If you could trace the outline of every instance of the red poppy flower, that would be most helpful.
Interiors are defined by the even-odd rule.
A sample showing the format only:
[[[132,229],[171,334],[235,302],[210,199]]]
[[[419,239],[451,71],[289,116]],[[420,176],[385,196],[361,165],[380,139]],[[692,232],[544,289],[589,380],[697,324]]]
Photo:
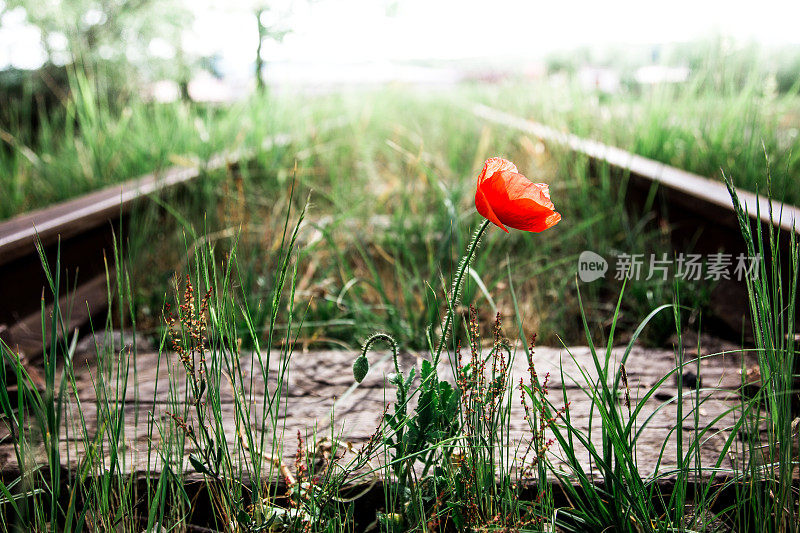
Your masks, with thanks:
[[[506,226],[525,231],[540,232],[553,226],[561,220],[561,215],[555,211],[549,195],[549,185],[542,183],[533,183],[518,171],[514,164],[502,158],[492,158],[487,160],[478,178],[475,199],[476,209],[481,215],[508,233]]]

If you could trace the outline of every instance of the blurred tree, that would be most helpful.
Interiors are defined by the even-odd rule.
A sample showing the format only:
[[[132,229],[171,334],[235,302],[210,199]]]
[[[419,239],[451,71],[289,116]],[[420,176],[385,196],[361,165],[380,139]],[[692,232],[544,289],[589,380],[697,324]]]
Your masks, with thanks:
[[[262,2],[256,2],[254,11],[257,23],[258,31],[258,39],[255,62],[255,72],[256,86],[258,91],[264,91],[265,85],[263,70],[265,65],[265,60],[263,56],[263,45],[265,40],[270,39],[280,43],[290,31],[285,25],[285,20],[289,15],[288,11],[269,6]]]
[[[192,23],[192,12],[182,0],[6,0],[6,9],[23,8],[28,21],[41,31],[41,42],[50,63],[58,65],[76,64],[107,79],[110,86],[133,81],[137,78],[154,79],[169,73],[174,80],[176,75],[186,78],[177,82],[188,82],[186,75],[189,59],[183,51],[181,40],[182,30]]]

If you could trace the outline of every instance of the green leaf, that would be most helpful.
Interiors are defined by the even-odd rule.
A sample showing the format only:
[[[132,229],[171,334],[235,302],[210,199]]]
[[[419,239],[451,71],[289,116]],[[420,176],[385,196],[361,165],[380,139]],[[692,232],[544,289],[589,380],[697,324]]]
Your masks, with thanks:
[[[240,526],[246,527],[250,525],[251,519],[250,517],[244,510],[240,509],[237,514],[237,520]]]
[[[423,360],[421,367],[421,379],[424,384],[433,372],[433,366],[429,360]]]
[[[450,383],[446,381],[443,381],[438,384],[439,390],[440,401],[442,405],[446,405],[449,401],[453,393],[453,388]]]
[[[415,376],[415,368],[412,367],[409,372],[409,374],[405,381],[404,386],[405,390],[408,390]]]
[[[219,471],[219,468],[222,463],[224,452],[222,445],[217,446],[217,451],[215,459],[215,466]]]
[[[420,440],[420,431],[415,425],[411,425],[403,436],[403,444],[406,453],[412,453],[415,449],[417,444]]]
[[[417,410],[418,416],[418,423],[420,428],[423,429],[427,427],[431,424],[436,406],[436,397],[433,390],[426,390],[421,394]]]
[[[196,471],[205,475],[211,476],[212,472],[196,457],[190,454],[189,459],[191,465]]]

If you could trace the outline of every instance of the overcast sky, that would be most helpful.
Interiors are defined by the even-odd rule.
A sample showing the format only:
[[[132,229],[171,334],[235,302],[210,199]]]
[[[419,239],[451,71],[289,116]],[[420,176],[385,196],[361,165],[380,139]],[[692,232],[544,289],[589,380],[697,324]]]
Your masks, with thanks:
[[[745,39],[753,38],[766,42],[800,42],[800,1],[737,1],[674,0],[655,2],[639,0],[587,0],[555,1],[399,0],[393,16],[387,16],[385,3],[374,0],[323,0],[297,9],[293,24],[296,32],[271,51],[283,59],[330,57],[375,58],[450,58],[507,55],[535,55],[556,49],[584,44],[619,42],[647,43],[686,41],[716,32]]]
[[[631,0],[511,1],[439,0],[315,0],[311,2],[282,0],[283,20],[293,30],[282,43],[267,43],[264,52],[266,58],[278,61],[346,62],[391,59],[446,59],[519,56],[538,57],[554,50],[584,45],[615,43],[664,43],[685,41],[719,34],[743,40],[755,39],[766,44],[800,43],[800,0],[729,1],[677,0],[654,2]],[[245,9],[232,10],[230,1],[197,0],[193,3],[196,19],[193,30],[186,35],[186,47],[203,55],[218,54],[231,66],[252,64],[257,36],[255,22]],[[11,12],[5,15],[0,26],[0,69],[10,64],[29,68],[41,61],[41,51],[37,49],[38,32],[24,26],[24,14]]]

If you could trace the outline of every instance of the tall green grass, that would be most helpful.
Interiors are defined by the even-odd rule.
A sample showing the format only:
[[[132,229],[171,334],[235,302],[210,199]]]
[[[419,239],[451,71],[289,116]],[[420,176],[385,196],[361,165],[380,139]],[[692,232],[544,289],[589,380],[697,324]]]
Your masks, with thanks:
[[[271,99],[256,96],[228,107],[180,102],[163,104],[144,101],[140,98],[118,99],[99,88],[100,82],[89,77],[81,71],[70,72],[69,92],[60,108],[40,110],[35,129],[21,120],[9,131],[0,131],[0,186],[6,193],[0,201],[0,220],[40,207],[175,165],[203,166],[214,153],[233,153],[243,148],[255,149],[269,134],[280,133],[293,134],[299,130],[307,131],[318,123],[316,113],[326,109],[326,102],[314,108],[305,108],[296,100],[289,105],[279,105]]]
[[[751,410],[743,412],[746,438],[742,450],[747,456],[740,473],[748,482],[745,487],[735,486],[741,503],[736,515],[736,526],[741,529],[758,528],[763,531],[800,531],[800,500],[797,493],[797,473],[800,463],[798,447],[797,414],[800,397],[798,393],[798,371],[796,363],[797,292],[800,255],[795,230],[788,234],[776,230],[770,225],[766,230],[759,224],[752,225],[731,182],[727,181],[736,208],[740,227],[750,254],[761,258],[756,270],[747,280],[751,323],[757,360],[758,388],[751,400],[756,406]],[[770,205],[769,220],[775,216]]]
[[[195,249],[187,260],[189,274],[176,282],[175,305],[165,309],[166,330],[160,342],[158,363],[167,378],[165,391],[155,382],[152,399],[140,396],[137,378],[135,329],[126,333],[133,342],[122,346],[97,345],[96,364],[91,366],[91,392],[77,377],[88,363],[74,359],[76,340],[64,326],[68,321],[57,304],[46,329],[44,307],[42,328],[52,339],[44,356],[45,390],[38,390],[13,350],[2,343],[0,406],[19,471],[18,477],[0,481],[2,496],[0,527],[3,531],[183,531],[204,512],[196,508],[199,493],[211,505],[205,523],[216,530],[259,531],[276,527],[339,524],[333,530],[345,530],[345,519],[330,514],[331,505],[320,507],[319,493],[292,506],[284,504],[279,482],[285,474],[283,422],[286,379],[296,334],[295,323],[303,323],[302,309],[295,311],[292,297],[297,284],[297,236],[305,211],[297,216],[285,216],[284,229],[275,256],[280,266],[271,289],[269,335],[263,344],[253,325],[252,312],[236,287],[241,286],[235,245],[220,259],[220,250],[210,243]],[[133,291],[125,251],[115,248],[114,263],[116,277],[109,277],[109,319],[100,330],[108,333],[121,316],[131,317]],[[58,257],[52,266],[41,258],[57,303],[62,269]],[[288,306],[290,323],[282,330],[275,328],[278,309]],[[154,403],[146,419],[131,419],[130,407],[138,414],[141,401]],[[130,449],[137,432],[146,436],[146,449]],[[201,474],[203,490],[193,489],[188,474]],[[268,386],[262,390],[252,387],[254,377]],[[232,395],[232,412],[223,405]],[[326,483],[343,482],[341,474]]]
[[[751,135],[744,151],[736,130],[772,135],[772,123],[761,118],[787,106],[762,107],[748,104],[755,89],[740,93],[737,106],[695,88],[609,104],[592,104],[589,96],[573,91],[564,96],[540,86],[461,88],[450,94],[421,94],[408,90],[365,91],[312,98],[260,95],[225,108],[182,103],[155,104],[138,101],[117,102],[99,91],[87,76],[73,72],[70,96],[61,115],[41,117],[41,128],[35,139],[14,136],[0,153],[0,176],[9,201],[0,205],[0,218],[175,163],[202,165],[211,154],[242,148],[255,149],[254,158],[228,170],[209,172],[190,186],[190,191],[171,194],[135,213],[137,230],[131,237],[132,271],[138,290],[133,307],[144,333],[158,336],[160,303],[175,271],[181,270],[182,222],[205,229],[214,242],[229,242],[241,226],[242,279],[252,303],[262,297],[275,268],[260,251],[273,246],[293,175],[298,180],[299,197],[312,193],[314,215],[307,256],[315,258],[298,288],[298,297],[311,303],[301,337],[310,343],[347,344],[377,328],[387,329],[405,346],[422,347],[418,334],[432,318],[424,281],[448,275],[464,242],[475,177],[484,159],[497,154],[511,159],[533,180],[550,182],[564,220],[557,233],[535,244],[521,236],[484,241],[491,252],[481,256],[470,275],[480,282],[466,289],[467,303],[489,302],[488,317],[498,308],[507,319],[513,315],[508,297],[490,301],[485,296],[504,284],[505,256],[526,258],[514,268],[523,308],[552,310],[528,324],[547,343],[556,342],[554,326],[567,324],[560,337],[580,342],[583,335],[576,291],[570,280],[578,254],[588,249],[607,255],[616,250],[662,253],[671,250],[663,235],[623,209],[624,188],[603,171],[591,175],[586,162],[563,153],[550,153],[535,140],[482,123],[461,111],[466,102],[501,98],[505,108],[523,114],[531,108],[580,132],[595,132],[606,141],[604,115],[652,117],[640,128],[617,127],[613,135],[629,134],[653,147],[667,147],[682,135],[682,154],[748,175],[757,174],[759,136]],[[628,333],[634,330],[638,317],[672,298],[669,283],[649,281],[631,285],[619,319]],[[620,284],[609,280],[586,288],[588,300],[608,310]],[[791,146],[773,139],[767,146],[776,170],[791,164]],[[695,128],[664,129],[683,108],[686,117],[711,130],[695,138]],[[687,304],[706,310],[709,287],[699,286],[684,291]],[[659,326],[645,333],[647,341],[662,344],[672,331],[667,319],[656,317]],[[288,132],[293,140],[289,145],[258,149],[265,135]],[[332,119],[343,119],[348,125],[327,131],[320,126]],[[745,105],[753,124],[735,122]],[[608,325],[592,324],[595,334],[607,333]],[[714,137],[710,150],[728,159],[710,157],[704,150]],[[254,320],[263,329],[267,315],[256,313]],[[596,206],[616,216],[603,218]],[[163,217],[164,205],[173,216]]]
[[[731,188],[750,250],[771,258],[749,282],[751,314],[762,381],[757,392],[701,424],[700,412],[715,389],[682,382],[687,367],[700,371],[700,358],[687,358],[681,340],[684,302],[679,299],[650,310],[620,352],[613,350],[627,292],[623,290],[611,312],[610,330],[602,342],[595,339],[581,294],[578,307],[592,362],[572,376],[561,371],[562,390],[549,388],[547,377],[537,375],[511,264],[505,268],[518,342],[507,341],[499,314],[492,323],[491,345],[481,343],[481,316],[474,308],[464,317],[461,306],[475,280],[466,274],[490,248],[474,246],[452,277],[464,287],[449,287],[443,308],[432,300],[434,318],[420,334],[427,339],[427,354],[418,368],[402,369],[397,362],[389,383],[398,395],[371,439],[350,459],[319,465],[313,438],[301,436],[294,465],[286,465],[282,407],[293,350],[309,312],[294,303],[304,264],[314,259],[300,253],[306,211],[287,210],[273,255],[276,268],[268,295],[259,302],[267,316],[265,335],[256,328],[255,307],[242,292],[241,234],[227,247],[186,225],[186,277],[176,278],[159,350],[168,380],[152,393],[168,400],[162,409],[132,424],[125,405],[143,403],[136,376],[136,330],[127,346],[97,348],[97,364],[92,376],[96,431],[76,376],[75,341],[62,327],[67,321],[57,306],[51,316],[43,312],[43,331],[52,336],[44,360],[45,390],[37,390],[17,356],[4,344],[0,379],[0,407],[19,469],[17,477],[0,482],[0,529],[5,531],[188,530],[201,518],[200,493],[209,511],[202,524],[220,531],[350,531],[357,503],[345,495],[349,484],[382,472],[385,498],[375,524],[382,531],[485,530],[568,531],[794,531],[799,526],[794,476],[797,463],[794,428],[794,329],[798,249],[793,239],[787,272],[777,259],[777,234],[753,232]],[[674,369],[636,396],[630,394],[624,365],[641,337],[661,313],[672,317],[678,337]],[[677,464],[642,473],[635,447],[655,415],[645,408],[664,382],[677,380],[677,396],[660,402],[655,412],[675,406],[677,415],[658,462],[674,455]],[[110,330],[122,315],[132,319],[134,287],[125,250],[117,248],[112,258],[117,274],[109,284],[110,316],[101,329]],[[584,384],[577,390],[592,402],[588,431],[571,415],[566,385],[571,380]],[[529,444],[511,439],[510,405],[521,393],[530,430]],[[146,465],[158,474],[140,477],[128,449],[129,431],[146,432]],[[702,464],[700,451],[709,438],[722,436],[723,446],[714,464]],[[515,357],[526,357],[532,371],[519,386],[508,372]],[[59,292],[62,265],[41,258],[53,292]],[[397,361],[397,341],[389,334],[370,337],[364,352],[377,340],[387,340]],[[738,413],[735,424],[714,436],[718,422]],[[272,385],[261,394],[250,385],[255,377]],[[191,482],[191,473],[201,475],[202,492]],[[366,372],[362,361],[354,369],[358,379]],[[223,407],[225,394],[230,394],[232,410]],[[452,380],[442,371],[450,364]],[[668,492],[661,481],[671,479]]]
[[[297,198],[311,197],[313,210],[300,237],[307,269],[301,274],[296,298],[309,303],[309,314],[299,338],[319,346],[346,344],[356,349],[354,339],[367,336],[375,329],[388,330],[403,347],[421,348],[426,342],[420,335],[434,317],[433,300],[444,303],[441,277],[448,278],[455,269],[459,251],[466,245],[476,177],[486,157],[500,154],[515,161],[532,180],[550,182],[557,207],[565,217],[556,231],[535,240],[521,234],[506,236],[490,230],[468,276],[476,282],[465,287],[465,304],[476,303],[490,319],[499,310],[507,320],[514,315],[509,297],[504,296],[505,266],[512,260],[523,309],[550,309],[550,313],[533,315],[527,327],[540,332],[543,343],[554,343],[557,324],[563,339],[582,339],[576,290],[571,281],[580,252],[591,249],[607,256],[617,250],[668,252],[670,244],[658,230],[628,214],[624,207],[624,188],[606,172],[590,173],[588,162],[562,153],[542,156],[531,139],[482,123],[436,95],[423,97],[400,91],[343,96],[336,104],[337,114],[348,123],[342,128],[298,134],[296,143],[262,152],[250,163],[204,175],[189,191],[169,196],[137,213],[131,245],[138,286],[145,287],[136,298],[142,329],[149,331],[160,323],[153,315],[173,271],[179,271],[184,228],[178,219],[207,230],[209,239],[226,244],[241,230],[239,246],[245,292],[253,302],[261,298],[275,268],[263,251],[272,247],[279,230],[280,212],[288,203],[289,182],[296,177]],[[620,319],[625,328],[635,327],[635,317],[671,299],[670,285],[657,279],[633,285]],[[589,296],[617,293],[619,282],[610,278],[584,288]],[[658,343],[671,334],[671,326],[665,322],[647,334],[649,342]],[[699,285],[685,296],[702,308],[707,300],[707,290]],[[617,214],[606,218],[596,206]],[[608,326],[591,324],[597,334]],[[591,298],[601,306],[610,304]]]

